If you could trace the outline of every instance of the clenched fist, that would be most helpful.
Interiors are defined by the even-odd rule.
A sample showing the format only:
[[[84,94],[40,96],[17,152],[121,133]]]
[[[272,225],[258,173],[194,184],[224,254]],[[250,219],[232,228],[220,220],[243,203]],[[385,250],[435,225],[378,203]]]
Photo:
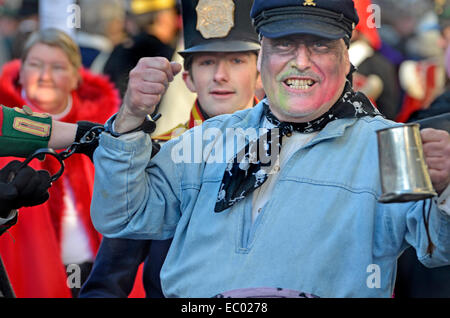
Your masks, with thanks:
[[[123,104],[116,118],[114,129],[119,133],[129,131],[141,125],[146,115],[150,114],[154,111],[156,106],[160,101],[162,96],[166,91],[170,82],[174,79],[175,75],[181,71],[182,67],[180,63],[170,62],[166,58],[160,57],[147,57],[139,60],[135,68],[130,72],[128,86],[124,99]]]
[[[450,182],[450,134],[443,130],[438,130],[430,128],[421,130],[421,134],[425,159],[428,166],[429,174],[435,190],[440,194],[444,191]]]

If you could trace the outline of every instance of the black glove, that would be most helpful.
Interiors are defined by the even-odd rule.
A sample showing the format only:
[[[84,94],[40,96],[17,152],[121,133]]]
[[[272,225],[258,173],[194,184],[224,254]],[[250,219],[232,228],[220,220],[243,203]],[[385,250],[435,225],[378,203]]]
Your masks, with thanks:
[[[86,121],[78,121],[77,124],[77,131],[76,133],[75,142],[80,142],[81,138],[91,129],[96,126],[100,126],[102,125],[97,123]],[[78,146],[75,152],[75,153],[79,153],[83,154],[87,156],[93,161],[93,155],[95,150],[98,146],[99,145],[98,138],[91,143]]]
[[[28,166],[19,169],[21,162],[16,160],[9,163],[3,168],[0,171],[0,217],[6,218],[12,209],[17,209],[23,207],[35,206],[43,203],[49,199],[48,188],[51,186],[50,175],[48,171],[42,170],[37,171]],[[15,173],[13,180],[8,184],[8,179],[11,173]]]
[[[8,184],[3,182],[0,182],[0,218],[7,218],[10,212],[13,208],[11,206],[11,202],[12,202],[17,198],[18,194],[17,190],[12,184]]]

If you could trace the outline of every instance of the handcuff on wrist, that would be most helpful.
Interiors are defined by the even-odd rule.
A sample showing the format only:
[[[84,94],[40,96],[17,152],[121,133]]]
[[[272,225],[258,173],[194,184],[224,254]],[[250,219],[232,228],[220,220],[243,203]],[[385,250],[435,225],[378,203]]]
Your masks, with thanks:
[[[64,160],[65,160],[75,153],[80,146],[85,146],[91,144],[100,137],[101,133],[105,131],[116,137],[126,134],[142,130],[146,133],[151,134],[156,129],[156,125],[155,121],[161,117],[161,114],[156,114],[153,121],[149,115],[147,115],[143,123],[138,127],[130,131],[123,133],[117,133],[112,130],[112,124],[114,121],[116,114],[107,123],[105,127],[101,125],[93,126],[82,136],[80,140],[73,143],[65,150],[59,153],[51,148],[41,148],[36,150],[23,161],[17,171],[29,164],[33,159],[37,158],[40,160],[44,160],[45,156],[48,155],[55,157],[61,165],[59,171],[52,175],[50,181],[53,182],[59,179],[62,175],[65,169]],[[11,173],[8,177],[8,182],[12,182],[15,176],[15,173]]]
[[[129,131],[121,133],[115,132],[113,128],[113,125],[116,118],[117,114],[113,115],[112,117],[107,123],[105,127],[105,132],[106,132],[117,138],[123,135],[132,133],[140,131],[142,131],[145,133],[150,134],[154,132],[156,128],[156,124],[155,122],[162,116],[159,113],[155,115],[153,119],[149,116],[151,115],[146,115],[143,123],[139,126]]]

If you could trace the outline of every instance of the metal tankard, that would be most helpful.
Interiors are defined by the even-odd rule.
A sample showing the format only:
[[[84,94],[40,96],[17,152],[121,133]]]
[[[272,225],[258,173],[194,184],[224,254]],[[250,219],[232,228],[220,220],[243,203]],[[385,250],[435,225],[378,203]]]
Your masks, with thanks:
[[[428,171],[424,156],[421,137],[419,129],[419,124],[406,124],[401,126],[378,130],[377,133],[379,164],[382,190],[382,194],[378,201],[385,203],[415,201],[426,199],[438,195],[433,188]]]

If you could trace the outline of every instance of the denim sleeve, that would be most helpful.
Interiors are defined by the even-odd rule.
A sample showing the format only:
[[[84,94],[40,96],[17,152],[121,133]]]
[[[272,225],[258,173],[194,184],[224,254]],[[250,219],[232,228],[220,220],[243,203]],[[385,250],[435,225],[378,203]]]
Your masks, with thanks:
[[[177,171],[177,167],[170,158],[170,150],[163,146],[160,152],[150,161],[152,149],[151,137],[139,131],[132,136],[126,136],[115,138],[106,133],[101,135],[99,146],[94,154],[95,174],[94,190],[91,206],[91,218],[96,229],[106,237],[136,239],[153,239],[164,240],[172,237],[180,217],[179,190],[180,183]]]
[[[435,198],[413,203],[405,213],[400,213],[398,208],[405,204],[395,204],[390,207],[388,212],[389,218],[392,222],[393,239],[399,242],[403,239],[403,248],[406,248],[408,244],[414,247],[419,261],[425,266],[431,268],[450,264],[450,216],[439,208]],[[429,237],[435,248],[430,252]],[[425,224],[426,220],[428,224],[428,233]]]
[[[439,208],[443,211],[448,215],[450,215],[450,183],[445,190],[443,192],[438,198],[437,200]]]

